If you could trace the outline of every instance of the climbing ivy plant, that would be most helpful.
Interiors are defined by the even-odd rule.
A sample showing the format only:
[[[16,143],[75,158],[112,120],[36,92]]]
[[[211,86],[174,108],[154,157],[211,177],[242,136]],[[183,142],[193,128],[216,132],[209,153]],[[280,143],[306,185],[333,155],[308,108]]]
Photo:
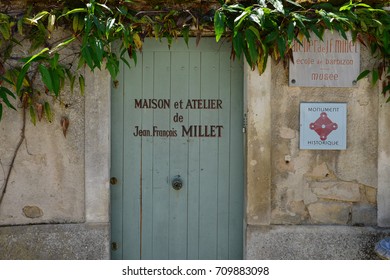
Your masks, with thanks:
[[[346,38],[346,32],[350,31],[354,40],[358,41],[371,50],[372,55],[377,57],[378,62],[373,69],[366,69],[359,75],[359,79],[371,74],[373,85],[381,78],[383,94],[390,93],[390,12],[382,8],[385,3],[370,6],[368,1],[350,1],[340,7],[327,2],[318,4],[306,3],[299,4],[291,0],[273,0],[239,1],[235,4],[228,1],[209,1],[214,3],[187,4],[189,1],[152,1],[154,6],[150,9],[144,10],[135,9],[134,2],[129,0],[117,1],[77,1],[57,0],[46,10],[33,5],[21,12],[0,11],[0,122],[5,108],[16,110],[18,106],[29,113],[33,124],[45,117],[50,122],[53,118],[51,107],[53,101],[60,101],[66,80],[72,92],[76,83],[83,95],[85,85],[82,69],[86,67],[92,70],[106,68],[114,80],[118,73],[121,60],[130,67],[130,59],[136,63],[145,37],[166,38],[169,45],[174,43],[175,38],[182,35],[187,43],[190,36],[195,36],[199,39],[209,31],[213,32],[217,42],[223,38],[232,42],[232,58],[244,56],[251,67],[263,74],[269,57],[278,62],[283,61],[286,66],[289,59],[293,61],[292,46],[295,39],[299,42],[304,38],[308,39],[312,36],[322,37],[326,29],[333,30]],[[16,50],[22,46],[29,46],[29,55],[21,56]],[[112,48],[113,42],[118,42],[118,51]],[[64,36],[58,39],[57,32]]]
[[[166,1],[156,0],[146,1],[132,0],[57,0],[37,1],[23,0],[32,3],[27,9],[14,11],[0,1],[0,122],[3,116],[4,109],[21,110],[23,117],[21,135],[15,149],[3,184],[0,189],[0,205],[6,191],[17,154],[25,138],[26,115],[30,115],[31,121],[34,125],[45,117],[50,123],[53,119],[52,106],[53,102],[62,102],[65,84],[69,85],[71,93],[77,83],[81,95],[85,90],[84,67],[92,70],[106,68],[115,81],[121,61],[130,67],[130,59],[137,63],[137,54],[142,51],[144,37],[154,37],[158,40],[167,39],[168,45],[174,44],[175,38],[182,36],[187,43],[190,36],[197,36],[197,43],[204,36],[215,36],[216,41],[227,40],[232,44],[231,53],[232,59],[244,57],[253,70],[257,68],[260,75],[264,72],[269,56],[277,62],[283,61],[286,67],[289,60],[293,61],[292,44],[317,35],[321,40],[326,29],[339,33],[346,39],[346,32],[351,32],[353,40],[358,41],[370,50],[377,63],[372,69],[366,69],[356,78],[359,79],[371,74],[372,85],[382,79],[382,94],[390,94],[390,11],[383,6],[389,4],[388,0],[352,0],[340,6],[329,2],[314,3],[288,0],[199,1],[175,0]],[[61,125],[65,136],[70,120],[66,118],[61,118]],[[117,48],[113,50],[114,41]],[[382,2],[375,5],[371,2]],[[28,53],[23,52],[28,47]]]
[[[390,70],[389,66],[390,56],[390,13],[382,8],[375,8],[365,3],[358,1],[351,1],[339,7],[334,6],[329,3],[312,4],[304,6],[293,1],[265,0],[259,0],[254,4],[247,6],[241,4],[229,5],[223,5],[216,13],[214,19],[215,25],[216,41],[220,40],[227,32],[231,35],[233,44],[232,55],[240,57],[244,55],[248,63],[254,70],[256,66],[260,74],[264,72],[269,55],[277,62],[283,60],[286,64],[287,60],[293,61],[292,46],[295,39],[300,44],[303,38],[309,40],[313,36],[318,36],[321,40],[326,29],[339,33],[343,38],[347,39],[346,32],[351,31],[353,41],[358,41],[371,50],[372,55],[378,58],[379,62],[374,69],[362,72],[358,80],[372,73],[372,81],[374,85],[383,74],[383,93],[390,92]]]

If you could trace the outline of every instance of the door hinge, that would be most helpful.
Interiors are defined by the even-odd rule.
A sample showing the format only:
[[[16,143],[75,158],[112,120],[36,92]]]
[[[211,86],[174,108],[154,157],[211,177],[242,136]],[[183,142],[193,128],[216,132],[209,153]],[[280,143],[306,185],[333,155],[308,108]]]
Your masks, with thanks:
[[[247,114],[245,113],[243,117],[243,133],[246,133],[247,127]]]

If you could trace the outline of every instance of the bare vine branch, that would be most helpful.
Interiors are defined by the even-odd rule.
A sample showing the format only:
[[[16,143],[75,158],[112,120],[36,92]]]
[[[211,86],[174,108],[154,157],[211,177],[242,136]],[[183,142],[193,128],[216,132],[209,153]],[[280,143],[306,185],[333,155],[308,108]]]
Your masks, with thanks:
[[[19,140],[14,151],[10,165],[6,175],[5,181],[2,187],[2,190],[0,194],[0,206],[2,202],[2,201],[7,190],[7,189],[14,165],[17,155],[21,146],[25,139],[26,116],[26,107],[23,107],[23,111],[22,124],[21,132]]]

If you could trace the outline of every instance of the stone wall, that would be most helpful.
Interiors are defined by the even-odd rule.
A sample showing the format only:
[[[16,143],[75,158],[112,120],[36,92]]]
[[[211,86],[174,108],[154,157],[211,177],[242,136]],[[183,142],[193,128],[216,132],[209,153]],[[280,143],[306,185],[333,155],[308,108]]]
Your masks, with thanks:
[[[369,77],[359,80],[357,87],[341,88],[289,87],[288,82],[289,72],[280,64],[269,62],[265,73],[261,76],[246,67],[244,72],[247,116],[246,176],[246,258],[251,259],[373,259],[377,258],[374,252],[375,243],[385,236],[389,236],[390,218],[390,149],[388,144],[390,140],[390,105],[380,93],[380,86],[372,86]],[[304,150],[299,148],[300,126],[300,106],[301,102],[341,102],[347,104],[347,150]],[[361,71],[371,67],[375,61],[366,48],[361,47]]]
[[[390,235],[390,230],[379,230],[374,228],[368,227],[336,226],[321,226],[319,225],[305,226],[289,225],[291,226],[248,226],[247,231],[247,246],[246,259],[253,259],[288,260],[376,260],[381,258],[375,253],[375,246],[377,242],[385,237]]]
[[[271,187],[272,191],[271,224],[332,224],[355,225],[377,225],[377,220],[378,150],[378,107],[379,87],[371,87],[369,79],[360,80],[357,88],[318,88],[288,87],[288,71],[284,70],[282,65],[272,65],[272,92],[271,97],[272,117],[272,178]],[[299,107],[300,102],[347,102],[347,150],[303,150],[299,148]],[[370,67],[369,53],[366,48],[362,48],[361,55],[361,69],[366,69]]]
[[[8,187],[0,206],[0,259],[110,259],[109,189],[110,142],[110,77],[107,71],[84,72],[86,87],[84,97],[80,92],[77,81],[72,94],[68,83],[64,85],[62,100],[52,103],[53,121],[49,122],[44,118],[34,126],[30,120],[28,110],[25,134],[26,139],[21,146],[14,163]],[[2,187],[21,134],[23,115],[19,100],[13,100],[17,111],[5,109],[0,124],[0,186]],[[22,8],[25,1],[13,1],[11,7],[8,2],[2,2],[0,8],[13,12]],[[28,45],[17,47],[14,56],[28,55]],[[68,118],[70,123],[65,137],[60,123],[63,117]],[[52,41],[64,35],[61,30],[52,35]],[[40,101],[52,101],[50,97],[42,93]],[[66,50],[70,54],[76,51],[71,48]],[[42,86],[39,82],[34,86],[38,88]],[[65,53],[64,57],[73,58]],[[69,63],[72,61],[62,61],[62,63]]]

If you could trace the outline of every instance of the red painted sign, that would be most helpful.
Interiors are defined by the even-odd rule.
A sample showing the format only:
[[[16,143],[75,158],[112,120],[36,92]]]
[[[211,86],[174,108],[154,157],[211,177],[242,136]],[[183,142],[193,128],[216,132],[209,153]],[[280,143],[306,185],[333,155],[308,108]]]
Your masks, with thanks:
[[[338,129],[338,125],[329,119],[329,118],[325,112],[321,112],[320,116],[314,123],[310,123],[310,129],[314,130],[320,137],[322,141],[326,140],[328,135],[334,130]]]

